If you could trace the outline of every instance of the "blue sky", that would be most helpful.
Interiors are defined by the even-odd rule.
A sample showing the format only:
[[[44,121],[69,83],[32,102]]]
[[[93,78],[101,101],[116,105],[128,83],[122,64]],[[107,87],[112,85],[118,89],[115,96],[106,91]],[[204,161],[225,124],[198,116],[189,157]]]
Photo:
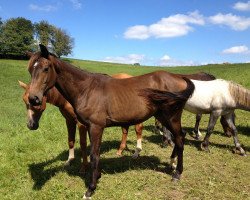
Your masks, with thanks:
[[[4,0],[0,0],[0,16],[4,20],[15,17],[24,17],[34,22],[45,20],[52,24],[65,30],[75,41],[73,52],[69,57],[81,59],[125,63],[134,63],[138,62],[145,65],[167,66],[184,65],[194,65],[229,62],[233,63],[250,62],[250,1],[216,0],[106,0]]]

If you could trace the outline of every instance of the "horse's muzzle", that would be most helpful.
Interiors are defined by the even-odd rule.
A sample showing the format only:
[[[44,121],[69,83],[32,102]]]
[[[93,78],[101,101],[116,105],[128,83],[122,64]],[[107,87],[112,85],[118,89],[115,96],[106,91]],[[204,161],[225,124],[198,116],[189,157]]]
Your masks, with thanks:
[[[28,120],[27,127],[31,130],[37,130],[39,126],[39,124],[35,122],[30,120],[29,122]]]

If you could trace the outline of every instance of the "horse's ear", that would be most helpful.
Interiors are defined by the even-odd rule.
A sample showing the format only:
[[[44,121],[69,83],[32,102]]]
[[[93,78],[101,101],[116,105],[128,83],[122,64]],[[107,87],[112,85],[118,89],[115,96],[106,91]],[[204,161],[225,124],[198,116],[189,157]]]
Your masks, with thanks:
[[[41,52],[42,57],[47,58],[49,57],[49,51],[48,50],[44,45],[40,44],[39,45]]]
[[[27,84],[23,83],[23,82],[18,80],[20,87],[21,87],[26,90],[27,88]]]

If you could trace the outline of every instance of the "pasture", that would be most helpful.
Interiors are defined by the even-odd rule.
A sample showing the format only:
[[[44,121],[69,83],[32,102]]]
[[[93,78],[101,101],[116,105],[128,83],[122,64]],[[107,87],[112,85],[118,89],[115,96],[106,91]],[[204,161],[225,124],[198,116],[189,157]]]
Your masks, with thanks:
[[[248,156],[244,157],[231,153],[234,146],[232,139],[224,135],[221,125],[217,123],[210,139],[210,153],[200,151],[200,142],[193,139],[190,135],[195,122],[195,115],[184,112],[182,119],[182,126],[187,132],[184,154],[184,171],[180,182],[172,183],[171,178],[171,172],[165,168],[170,162],[169,158],[172,151],[171,147],[161,148],[161,137],[153,132],[154,119],[150,119],[144,123],[142,150],[140,157],[135,160],[130,157],[136,144],[136,136],[131,126],[127,143],[128,149],[124,151],[122,157],[117,157],[116,152],[119,146],[121,137],[121,131],[119,127],[105,129],[101,149],[101,161],[102,177],[99,182],[93,199],[122,199],[126,200],[145,199],[172,199],[176,200],[187,199],[250,199],[250,114],[245,111],[236,110],[236,126],[238,130],[239,139]],[[67,135],[66,125],[63,118],[56,107],[48,105],[40,121],[40,128],[36,131],[30,131],[26,126],[26,109],[21,99],[23,91],[18,84],[18,80],[28,83],[30,78],[26,68],[28,61],[0,60],[0,140],[0,199],[81,199],[89,180],[88,173],[85,177],[79,173],[80,163],[79,138],[77,134],[76,151],[76,159],[72,165],[67,167],[63,165],[68,156]],[[218,78],[232,80],[250,89],[250,64],[214,65],[210,65],[199,67],[187,67],[165,68],[134,66],[75,60],[69,60],[75,65],[90,71],[111,74],[123,72],[133,75],[137,75],[157,70],[165,70],[177,73],[192,73],[202,71],[213,74]],[[204,137],[208,121],[208,116],[203,116],[200,127]]]

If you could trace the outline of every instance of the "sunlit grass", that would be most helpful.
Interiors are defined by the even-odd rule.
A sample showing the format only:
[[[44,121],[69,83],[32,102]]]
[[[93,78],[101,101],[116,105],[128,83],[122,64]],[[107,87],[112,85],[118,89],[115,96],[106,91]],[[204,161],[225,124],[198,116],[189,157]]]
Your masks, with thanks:
[[[102,175],[92,199],[122,199],[127,200],[146,199],[247,199],[250,195],[250,158],[236,155],[231,152],[234,146],[232,139],[225,136],[219,123],[216,125],[214,133],[211,137],[210,154],[199,150],[200,142],[196,141],[189,135],[195,121],[195,116],[184,111],[183,120],[183,127],[188,131],[184,154],[184,171],[181,181],[177,183],[171,182],[171,173],[165,168],[169,163],[169,157],[171,153],[171,148],[160,148],[161,137],[152,133],[154,120],[150,119],[144,123],[143,140],[143,149],[140,157],[136,160],[131,159],[131,155],[136,143],[136,137],[131,126],[128,138],[128,149],[124,152],[122,157],[117,157],[116,153],[121,137],[120,127],[108,128],[104,132],[101,150],[101,163]],[[85,178],[79,173],[80,163],[79,138],[77,134],[76,159],[72,166],[67,167],[63,165],[67,158],[67,132],[64,119],[55,107],[48,105],[40,121],[40,128],[36,131],[29,131],[26,125],[26,109],[21,98],[23,91],[19,86],[17,80],[28,82],[30,77],[26,69],[27,61],[0,60],[0,140],[0,199],[81,199],[89,180],[89,175]],[[246,64],[222,65],[211,65],[200,67],[185,67],[171,68],[141,67],[86,61],[72,60],[72,64],[91,71],[110,74],[125,72],[134,76],[156,70],[166,70],[178,73],[192,73],[200,71],[211,73],[217,77],[235,81],[250,89],[250,65]],[[249,125],[250,116],[248,112],[242,111],[237,111],[236,123],[239,133],[239,138],[248,154],[250,150]],[[208,116],[203,116],[201,123],[201,128],[204,135],[208,120]]]

